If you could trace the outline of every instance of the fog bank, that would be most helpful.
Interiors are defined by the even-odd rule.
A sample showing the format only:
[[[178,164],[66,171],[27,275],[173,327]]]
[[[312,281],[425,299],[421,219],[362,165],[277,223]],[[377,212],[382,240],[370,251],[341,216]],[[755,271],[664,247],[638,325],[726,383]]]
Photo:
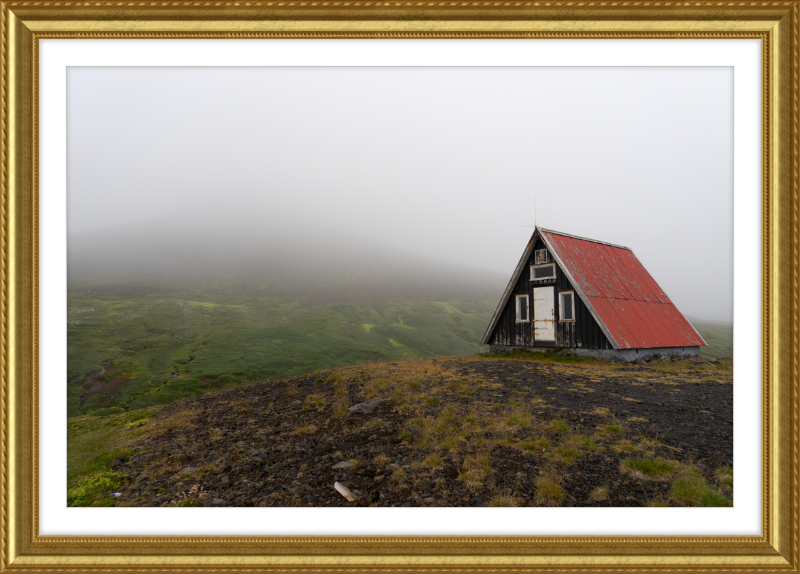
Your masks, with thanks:
[[[392,292],[409,280],[420,286],[447,270],[455,279],[436,280],[446,292],[509,277],[535,225],[630,247],[683,314],[731,322],[733,294],[733,76],[731,68],[337,68],[69,68],[67,73],[68,205],[71,281],[94,273],[167,278],[197,274],[254,273],[260,277],[308,277],[311,283],[347,269],[354,287],[377,281]],[[459,275],[458,267],[482,271]]]

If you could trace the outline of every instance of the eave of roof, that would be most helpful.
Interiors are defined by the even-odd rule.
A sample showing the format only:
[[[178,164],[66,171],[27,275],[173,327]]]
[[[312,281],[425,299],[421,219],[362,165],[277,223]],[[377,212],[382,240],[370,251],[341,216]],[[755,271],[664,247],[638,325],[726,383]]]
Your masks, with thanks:
[[[538,231],[555,235],[557,235],[571,238],[598,244],[606,245],[617,248],[626,250],[631,251],[629,247],[617,245],[611,243],[593,239],[570,234],[565,233],[544,228],[537,228]]]

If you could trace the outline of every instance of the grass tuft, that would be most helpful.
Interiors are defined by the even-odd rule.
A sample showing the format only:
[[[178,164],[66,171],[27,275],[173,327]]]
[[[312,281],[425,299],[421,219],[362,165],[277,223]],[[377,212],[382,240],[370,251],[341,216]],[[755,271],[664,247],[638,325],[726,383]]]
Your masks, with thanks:
[[[327,401],[323,395],[314,393],[307,395],[305,400],[307,404],[314,406],[317,410],[321,410],[325,408],[327,404]]]
[[[702,475],[699,470],[690,467],[685,469],[681,476],[671,484],[670,496],[681,504],[685,506],[723,507],[730,506],[728,499],[720,492],[710,486]]]
[[[633,458],[623,461],[623,468],[638,472],[647,477],[661,477],[669,475],[675,471],[676,467],[674,463],[663,459],[643,458]]]
[[[595,501],[602,501],[607,499],[609,495],[609,488],[605,486],[601,486],[594,489],[589,495],[589,499]]]
[[[100,472],[80,480],[76,486],[68,490],[67,497],[67,504],[69,507],[104,506],[115,506],[114,498],[108,498],[107,495],[113,492],[122,485],[122,477],[114,472]]]
[[[461,472],[459,478],[469,490],[476,491],[481,488],[484,480],[491,472],[491,462],[487,455],[479,455],[475,456],[468,456],[464,458]]]
[[[494,507],[518,507],[519,504],[516,498],[510,495],[499,495],[494,496],[490,501],[489,506]]]
[[[530,453],[543,451],[551,447],[551,443],[549,439],[545,437],[538,437],[538,438],[520,441],[522,442],[519,445],[522,449]]]
[[[535,487],[535,499],[537,503],[549,506],[556,506],[560,505],[566,495],[564,490],[562,481],[560,477],[554,473],[550,472],[541,476],[536,480]]]
[[[437,454],[435,453],[428,456],[423,460],[424,464],[432,468],[442,468],[444,464],[442,458]]]
[[[557,419],[553,419],[545,428],[546,431],[555,434],[568,432],[570,430],[568,425],[563,421]]]
[[[637,447],[629,440],[625,439],[619,441],[612,446],[612,448],[615,452],[622,453],[628,453],[633,452],[637,450]]]
[[[728,467],[721,467],[716,469],[716,477],[720,484],[725,487],[733,488],[733,470]]]

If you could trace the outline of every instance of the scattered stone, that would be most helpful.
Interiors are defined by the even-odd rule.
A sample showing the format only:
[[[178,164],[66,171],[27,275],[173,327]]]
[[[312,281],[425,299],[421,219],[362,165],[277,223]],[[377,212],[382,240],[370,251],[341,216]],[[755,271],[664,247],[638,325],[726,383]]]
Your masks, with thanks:
[[[359,498],[345,486],[339,482],[335,482],[334,487],[344,498],[351,502],[356,502]]]
[[[177,473],[174,477],[179,477],[183,475],[189,474],[196,471],[197,469],[196,467],[188,466],[183,469]]]
[[[322,506],[439,507],[488,506],[494,496],[504,495],[510,505],[535,506],[536,481],[549,466],[544,452],[497,446],[489,457],[495,475],[486,478],[477,492],[467,489],[458,475],[467,468],[474,453],[486,454],[488,445],[503,439],[505,434],[483,430],[452,452],[437,445],[425,451],[396,437],[425,433],[427,426],[412,423],[408,414],[380,402],[381,413],[357,416],[358,423],[332,417],[331,408],[300,410],[287,408],[294,397],[286,397],[282,386],[249,385],[188,399],[187,404],[196,406],[197,422],[175,432],[155,434],[142,443],[131,443],[136,453],[123,460],[115,455],[116,471],[131,476],[119,490],[126,502],[138,506],[161,506],[197,486],[206,494],[199,498],[203,506]],[[641,486],[627,473],[620,484],[621,461],[633,455],[627,451],[617,452],[612,445],[641,433],[667,439],[652,446],[653,456],[694,460],[710,484],[715,482],[715,468],[731,464],[731,384],[704,384],[730,381],[730,373],[719,374],[697,361],[690,365],[711,374],[708,381],[688,371],[650,373],[641,378],[648,360],[637,366],[609,366],[624,376],[602,377],[591,385],[596,395],[574,395],[569,388],[586,382],[580,374],[565,375],[563,383],[547,366],[527,365],[503,361],[469,361],[462,372],[460,363],[444,361],[455,373],[502,381],[501,388],[479,391],[481,400],[505,405],[514,394],[535,388],[552,410],[534,406],[535,425],[514,429],[513,436],[521,442],[538,439],[538,426],[551,418],[566,421],[578,432],[619,421],[622,431],[597,440],[603,450],[586,451],[560,474],[566,494],[563,506],[638,506],[649,500],[670,499],[668,482],[643,480]],[[161,478],[146,475],[173,456],[199,472]],[[296,377],[300,398],[311,392],[323,394],[330,404],[338,400],[331,385],[320,386],[315,377]],[[439,454],[443,467],[411,472],[429,454]],[[231,411],[230,405],[249,404],[260,413],[258,419]],[[330,479],[344,487],[355,500],[327,489]],[[313,435],[294,434],[293,429],[312,424],[319,430]],[[601,485],[609,491],[607,499],[596,501],[589,499]],[[358,392],[357,383],[346,388],[353,405]],[[550,436],[553,448],[568,437],[559,434]],[[164,413],[169,417],[183,407],[181,402]],[[192,425],[217,431],[192,433]],[[383,427],[370,429],[372,420],[380,420]],[[601,404],[607,408],[599,414],[592,409]],[[356,383],[369,381],[363,374]],[[673,445],[684,450],[672,452]]]
[[[114,459],[109,462],[109,467],[112,469],[114,469],[118,467],[121,463],[118,459]]]
[[[348,414],[369,414],[373,412],[378,405],[382,400],[381,398],[374,398],[367,401],[360,403],[348,408]]]
[[[119,461],[124,462],[126,461],[128,457],[127,456],[126,454],[119,454],[117,458],[118,458]]]

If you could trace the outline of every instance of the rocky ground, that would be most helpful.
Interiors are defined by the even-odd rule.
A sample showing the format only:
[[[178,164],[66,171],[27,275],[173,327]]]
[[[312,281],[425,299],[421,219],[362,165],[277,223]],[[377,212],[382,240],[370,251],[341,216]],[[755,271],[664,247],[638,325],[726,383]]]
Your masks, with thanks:
[[[582,359],[531,356],[519,358],[469,357],[361,365],[257,384],[177,401],[128,430],[130,454],[110,463],[125,479],[117,503],[135,506],[577,506],[732,505],[732,367],[729,360],[661,360],[621,365]]]

